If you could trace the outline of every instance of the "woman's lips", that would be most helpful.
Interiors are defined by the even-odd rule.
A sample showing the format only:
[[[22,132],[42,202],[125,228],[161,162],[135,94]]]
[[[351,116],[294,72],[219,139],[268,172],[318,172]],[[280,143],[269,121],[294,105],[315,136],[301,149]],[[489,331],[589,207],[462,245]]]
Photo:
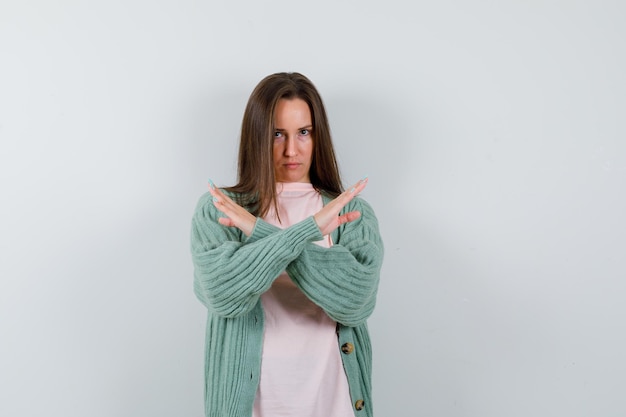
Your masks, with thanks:
[[[299,163],[287,163],[283,164],[283,166],[288,169],[294,169],[298,168],[301,164]]]

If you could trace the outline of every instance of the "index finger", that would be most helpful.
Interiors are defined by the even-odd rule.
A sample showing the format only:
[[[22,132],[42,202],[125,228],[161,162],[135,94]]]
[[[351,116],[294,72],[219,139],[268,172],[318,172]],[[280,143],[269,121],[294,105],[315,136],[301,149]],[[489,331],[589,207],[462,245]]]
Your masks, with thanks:
[[[338,204],[342,207],[349,203],[354,197],[364,189],[368,182],[368,178],[369,177],[365,176],[351,187],[345,191],[340,195],[336,199]]]
[[[365,176],[356,183],[354,184],[352,188],[347,191],[348,195],[351,199],[364,189],[368,182],[369,178]]]

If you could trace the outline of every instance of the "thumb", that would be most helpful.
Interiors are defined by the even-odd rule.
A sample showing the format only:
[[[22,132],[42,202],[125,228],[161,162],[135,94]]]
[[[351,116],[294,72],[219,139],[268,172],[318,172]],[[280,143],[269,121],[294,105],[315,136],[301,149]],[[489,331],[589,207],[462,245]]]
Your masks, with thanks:
[[[360,218],[361,214],[359,211],[352,211],[338,217],[338,224],[340,225],[346,223],[351,222]]]
[[[225,217],[221,217],[223,218],[219,218],[218,221],[221,225],[229,227],[234,227],[235,225],[233,220],[229,218]]]

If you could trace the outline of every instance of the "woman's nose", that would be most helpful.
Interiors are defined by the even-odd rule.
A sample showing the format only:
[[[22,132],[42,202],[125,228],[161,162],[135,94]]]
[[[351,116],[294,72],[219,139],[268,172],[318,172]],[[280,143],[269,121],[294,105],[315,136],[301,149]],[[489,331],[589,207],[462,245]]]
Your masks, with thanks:
[[[287,138],[284,143],[285,143],[285,145],[284,152],[285,156],[295,156],[297,153],[296,145],[295,141],[291,138]]]

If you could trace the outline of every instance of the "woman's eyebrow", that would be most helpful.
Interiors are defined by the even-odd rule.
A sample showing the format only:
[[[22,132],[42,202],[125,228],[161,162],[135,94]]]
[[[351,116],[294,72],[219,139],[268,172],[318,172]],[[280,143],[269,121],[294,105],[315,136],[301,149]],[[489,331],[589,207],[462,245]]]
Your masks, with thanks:
[[[310,130],[314,127],[310,124],[305,126],[297,128],[296,130],[308,129]],[[285,131],[286,129],[275,127],[274,130],[277,131]]]

